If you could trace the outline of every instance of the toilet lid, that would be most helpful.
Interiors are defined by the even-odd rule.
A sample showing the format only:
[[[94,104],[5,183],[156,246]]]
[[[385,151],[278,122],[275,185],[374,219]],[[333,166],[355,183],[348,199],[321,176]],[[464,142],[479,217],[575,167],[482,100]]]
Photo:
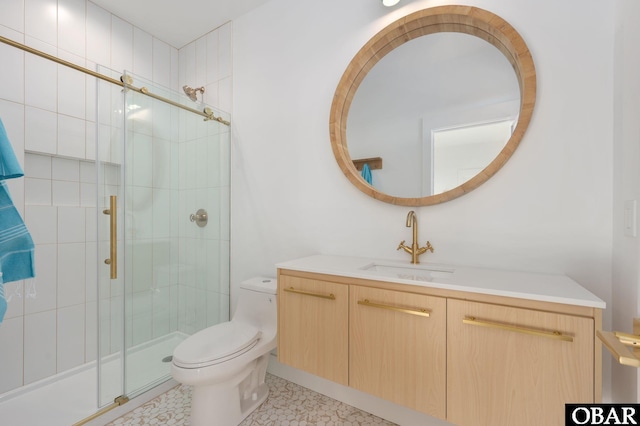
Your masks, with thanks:
[[[257,344],[261,336],[261,331],[249,325],[236,323],[232,321],[213,326],[198,332],[188,338],[177,346],[173,355],[173,363],[179,367],[188,368],[199,368],[220,363],[236,357],[248,351]]]

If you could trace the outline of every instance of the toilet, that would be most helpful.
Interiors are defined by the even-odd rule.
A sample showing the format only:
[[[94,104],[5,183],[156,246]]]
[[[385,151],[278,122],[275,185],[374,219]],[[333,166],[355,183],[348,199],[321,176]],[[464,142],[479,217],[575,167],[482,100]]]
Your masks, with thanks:
[[[267,398],[268,388],[265,382],[266,371],[270,352],[276,347],[277,321],[277,307],[276,300],[277,282],[275,278],[257,277],[241,283],[237,307],[231,321],[219,324],[197,332],[179,344],[174,351],[171,368],[172,377],[180,383],[193,386],[190,426],[236,426],[263,402]]]

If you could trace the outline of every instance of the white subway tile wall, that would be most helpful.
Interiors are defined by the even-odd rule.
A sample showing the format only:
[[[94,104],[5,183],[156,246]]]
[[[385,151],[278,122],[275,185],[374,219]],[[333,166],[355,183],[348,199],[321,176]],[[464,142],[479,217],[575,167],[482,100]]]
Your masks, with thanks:
[[[29,384],[41,379],[52,375],[56,373],[56,334],[57,329],[56,318],[56,310],[49,310],[24,316],[24,364],[23,379],[25,384]]]
[[[0,43],[0,115],[19,160],[25,167],[25,178],[11,182],[10,191],[36,243],[36,278],[4,285],[10,306],[0,329],[0,395],[96,359],[98,325],[108,332],[101,336],[104,345],[112,351],[120,350],[121,339],[117,332],[121,327],[123,314],[121,290],[96,287],[97,265],[96,240],[103,246],[106,236],[97,237],[96,174],[96,136],[101,140],[122,134],[122,124],[108,114],[96,114],[120,107],[118,95],[96,97],[96,78]],[[136,239],[131,276],[152,271],[153,281],[134,281],[133,296],[126,310],[137,317],[129,332],[130,344],[157,337],[174,330],[190,332],[228,318],[229,264],[229,165],[210,167],[229,155],[229,138],[214,134],[208,142],[194,128],[196,117],[179,116],[184,125],[171,127],[169,123],[179,114],[165,106],[154,106],[154,120],[135,126],[133,168],[145,171],[134,178],[135,200],[147,200],[161,206],[148,220],[134,224]],[[127,70],[178,92],[186,84],[196,87],[205,86],[204,102],[231,111],[231,22],[178,50],[87,0],[23,0],[0,2],[0,34],[91,70],[99,65],[116,70]],[[101,160],[113,163],[104,170],[106,184],[119,183],[122,151],[102,143],[98,148]],[[204,199],[211,217],[208,228],[171,226],[176,216],[187,217],[201,207]],[[170,170],[159,169],[151,159],[189,157],[171,163]],[[167,268],[168,258],[179,258],[179,266]],[[196,302],[206,300],[206,305],[196,308]],[[97,317],[98,304],[105,315]],[[194,265],[204,260],[202,268]]]

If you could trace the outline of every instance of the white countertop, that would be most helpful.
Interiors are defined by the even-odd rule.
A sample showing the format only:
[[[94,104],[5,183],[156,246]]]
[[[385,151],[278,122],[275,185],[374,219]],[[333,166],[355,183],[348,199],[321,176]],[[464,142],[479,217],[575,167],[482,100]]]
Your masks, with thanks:
[[[414,285],[425,287],[485,294],[598,308],[605,309],[605,302],[573,280],[566,276],[562,275],[522,272],[428,263],[416,265],[395,261],[344,256],[315,255],[276,264],[276,268],[300,271]]]

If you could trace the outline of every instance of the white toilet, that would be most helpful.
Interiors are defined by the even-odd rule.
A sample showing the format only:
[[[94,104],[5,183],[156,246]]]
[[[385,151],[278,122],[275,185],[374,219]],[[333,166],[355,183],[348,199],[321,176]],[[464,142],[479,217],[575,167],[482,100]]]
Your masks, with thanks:
[[[173,378],[181,383],[193,386],[190,426],[236,426],[267,398],[268,390],[265,380],[267,365],[270,352],[276,347],[277,321],[277,306],[276,301],[277,281],[273,278],[257,277],[241,283],[237,307],[231,321],[210,327],[194,334],[178,345],[174,351],[171,369]]]

